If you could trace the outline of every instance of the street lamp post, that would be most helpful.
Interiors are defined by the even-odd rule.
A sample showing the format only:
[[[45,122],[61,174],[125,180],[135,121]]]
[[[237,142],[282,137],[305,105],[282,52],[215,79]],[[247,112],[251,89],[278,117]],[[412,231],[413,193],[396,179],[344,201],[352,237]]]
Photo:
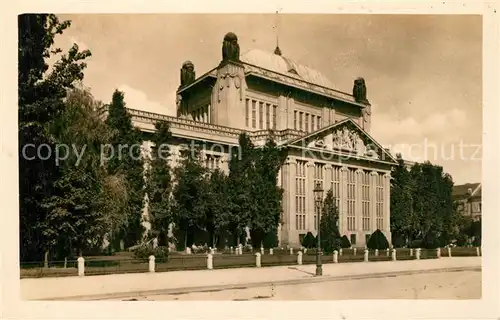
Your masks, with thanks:
[[[317,237],[316,260],[316,276],[321,276],[322,274],[321,248],[320,234],[321,218],[321,208],[323,200],[323,189],[321,185],[321,183],[317,183],[313,191],[314,194],[317,211],[318,219]]]

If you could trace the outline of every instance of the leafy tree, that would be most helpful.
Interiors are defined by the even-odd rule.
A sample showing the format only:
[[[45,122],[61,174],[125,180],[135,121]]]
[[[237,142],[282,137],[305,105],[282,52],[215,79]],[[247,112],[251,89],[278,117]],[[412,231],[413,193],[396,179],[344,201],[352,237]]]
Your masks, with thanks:
[[[332,189],[330,189],[327,193],[323,204],[320,222],[320,234],[321,248],[326,252],[333,252],[341,247],[341,237],[338,229],[338,225],[339,215]]]
[[[304,238],[302,242],[302,246],[309,249],[311,248],[315,248],[317,246],[316,241],[316,237],[310,232],[308,232]]]
[[[151,152],[151,158],[147,175],[147,187],[149,218],[151,225],[151,232],[154,237],[160,237],[167,245],[169,226],[172,221],[171,212],[171,200],[172,184],[170,162],[170,148],[168,144],[171,140],[172,136],[170,129],[169,123],[164,121],[158,121],[155,125],[156,130],[152,138],[153,146]]]
[[[205,219],[205,228],[208,232],[210,237],[210,242],[212,247],[223,246],[222,239],[226,239],[228,233],[230,220],[231,202],[229,191],[229,187],[228,178],[224,172],[218,169],[208,175],[206,183],[207,186],[205,194],[207,207]]]
[[[351,244],[347,236],[345,235],[344,234],[341,238],[341,247],[344,248],[350,248],[351,246]]]
[[[127,226],[118,231],[118,236],[124,240],[126,246],[132,246],[142,239],[143,228],[142,223],[142,215],[144,204],[145,192],[144,169],[144,163],[141,150],[142,142],[141,134],[139,130],[133,128],[131,118],[126,109],[124,99],[124,94],[116,89],[113,94],[112,101],[108,108],[108,115],[106,122],[113,134],[110,140],[111,152],[108,156],[107,167],[109,174],[122,174],[126,180],[129,208],[126,212],[127,220]]]
[[[54,183],[62,173],[55,163],[54,154],[50,155],[49,150],[55,150],[56,139],[48,129],[53,119],[59,117],[64,108],[64,100],[67,90],[73,88],[75,82],[83,80],[83,71],[87,65],[83,62],[90,54],[90,50],[80,51],[76,44],[65,54],[60,57],[50,70],[46,60],[50,58],[56,58],[63,50],[53,47],[55,36],[64,32],[71,25],[69,21],[60,22],[54,14],[23,14],[18,16],[18,78],[19,174],[20,214],[20,226],[21,260],[32,259],[39,259],[41,253],[45,252],[46,265],[50,247],[56,243],[58,236],[57,232],[53,230],[47,219],[49,209],[42,204],[46,198],[54,194]],[[49,148],[38,149],[43,144],[48,144]],[[38,150],[42,152],[41,156],[36,155]]]
[[[194,146],[180,150],[181,159],[179,165],[174,169],[175,183],[172,194],[174,202],[173,207],[172,216],[178,238],[179,240],[179,235],[183,235],[183,241],[181,247],[184,248],[191,245],[193,235],[205,229],[208,205],[205,201],[207,197],[206,193],[207,189],[206,177],[207,169],[201,164],[200,151]]]
[[[254,192],[255,184],[256,150],[248,135],[242,133],[239,137],[239,148],[232,148],[231,158],[229,164],[229,178],[230,194],[232,201],[232,211],[229,223],[229,229],[234,240],[231,244],[238,245],[241,239],[245,234],[245,229],[251,222],[251,217],[255,217],[258,213],[253,211],[260,210],[254,201],[255,190]]]
[[[255,169],[252,173],[251,177],[253,181],[252,188],[252,194],[253,202],[259,210],[252,210],[251,221],[249,226],[251,231],[251,236],[254,247],[260,247],[264,237],[268,233],[276,233],[280,221],[282,210],[282,198],[283,190],[278,185],[278,173],[285,159],[285,155],[278,147],[272,136],[270,136],[262,148],[253,150],[256,158]]]
[[[393,238],[399,238],[406,244],[406,239],[411,238],[411,235],[418,226],[419,222],[413,210],[413,185],[410,174],[400,154],[398,154],[397,157],[398,164],[394,169],[391,175],[392,177],[391,182],[390,209],[391,207],[390,217],[391,231]]]
[[[100,146],[106,142],[109,135],[107,128],[101,120],[99,112],[99,103],[95,101],[88,91],[82,88],[78,88],[70,91],[65,102],[66,108],[50,125],[50,130],[59,142],[59,149],[62,159],[59,168],[61,174],[54,183],[54,193],[43,201],[43,206],[47,209],[46,230],[50,230],[52,236],[56,241],[55,245],[59,246],[58,251],[70,254],[72,249],[77,249],[81,256],[83,250],[100,246],[105,232],[103,228],[102,188],[105,172],[100,165]]]
[[[383,232],[378,229],[370,236],[370,237],[367,243],[367,247],[370,249],[375,250],[373,249],[384,250],[388,248],[389,248],[389,243]]]

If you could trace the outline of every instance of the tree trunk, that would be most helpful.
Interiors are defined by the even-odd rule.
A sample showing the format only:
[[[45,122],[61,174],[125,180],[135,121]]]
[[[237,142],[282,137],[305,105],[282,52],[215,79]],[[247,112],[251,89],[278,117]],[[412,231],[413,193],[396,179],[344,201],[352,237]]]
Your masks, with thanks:
[[[184,244],[184,250],[186,250],[187,246],[187,233],[188,233],[187,229],[185,229]]]
[[[48,267],[48,262],[49,250],[46,250],[44,256],[44,268],[48,268],[49,266]]]

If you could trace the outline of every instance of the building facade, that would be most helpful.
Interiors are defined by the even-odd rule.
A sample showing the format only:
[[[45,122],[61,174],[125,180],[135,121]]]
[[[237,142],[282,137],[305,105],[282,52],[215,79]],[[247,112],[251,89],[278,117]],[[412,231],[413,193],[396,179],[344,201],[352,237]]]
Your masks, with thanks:
[[[180,86],[177,92],[177,116],[173,117],[130,109],[134,125],[140,128],[146,135],[154,132],[154,123],[159,120],[169,121],[174,139],[171,148],[174,166],[180,149],[195,142],[202,150],[203,160],[209,168],[220,168],[228,173],[229,148],[238,146],[238,138],[241,133],[246,132],[257,146],[263,145],[271,133],[278,145],[287,152],[287,158],[279,174],[279,184],[284,189],[282,222],[278,234],[281,245],[299,246],[301,238],[309,231],[316,235],[318,227],[318,218],[313,193],[316,183],[321,183],[325,192],[332,188],[339,210],[339,231],[351,240],[353,246],[364,246],[369,235],[378,228],[390,239],[390,171],[397,161],[370,136],[371,118],[371,106],[367,99],[365,81],[361,78],[355,79],[352,94],[335,90],[333,84],[320,72],[285,57],[278,48],[273,52],[251,50],[241,56],[237,36],[229,32],[222,42],[222,59],[215,68],[197,78],[192,61],[183,62],[180,72]],[[145,142],[146,149],[150,148],[150,143]]]
[[[469,183],[467,184],[459,185],[455,185],[452,192],[453,198],[458,205],[457,209],[462,215],[470,217],[474,220],[477,221],[481,220],[482,214],[482,187],[481,183]]]

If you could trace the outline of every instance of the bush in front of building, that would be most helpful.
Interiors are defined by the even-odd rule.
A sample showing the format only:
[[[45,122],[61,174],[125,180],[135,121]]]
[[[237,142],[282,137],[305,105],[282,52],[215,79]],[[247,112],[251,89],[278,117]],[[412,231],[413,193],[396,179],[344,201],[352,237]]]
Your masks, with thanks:
[[[392,244],[394,248],[401,248],[405,246],[406,244],[406,242],[403,236],[396,234],[392,234]]]
[[[367,247],[372,250],[378,249],[379,250],[384,250],[388,248],[389,248],[389,243],[387,239],[383,233],[378,228],[370,237],[367,243]]]
[[[151,255],[155,256],[155,261],[158,262],[166,262],[168,259],[169,252],[168,251],[168,247],[164,246],[159,246],[155,248],[154,248],[150,245],[144,245],[136,248],[133,252],[135,258],[138,259],[148,259]]]
[[[430,231],[429,230],[422,240],[421,247],[427,249],[435,249],[439,247],[440,247],[440,243],[439,239],[434,231]]]
[[[346,248],[350,248],[351,246],[351,244],[347,236],[345,234],[343,237],[342,235],[341,242],[341,247],[345,249]]]
[[[304,238],[302,242],[302,246],[309,249],[317,247],[316,246],[316,237],[310,232],[308,232]]]

